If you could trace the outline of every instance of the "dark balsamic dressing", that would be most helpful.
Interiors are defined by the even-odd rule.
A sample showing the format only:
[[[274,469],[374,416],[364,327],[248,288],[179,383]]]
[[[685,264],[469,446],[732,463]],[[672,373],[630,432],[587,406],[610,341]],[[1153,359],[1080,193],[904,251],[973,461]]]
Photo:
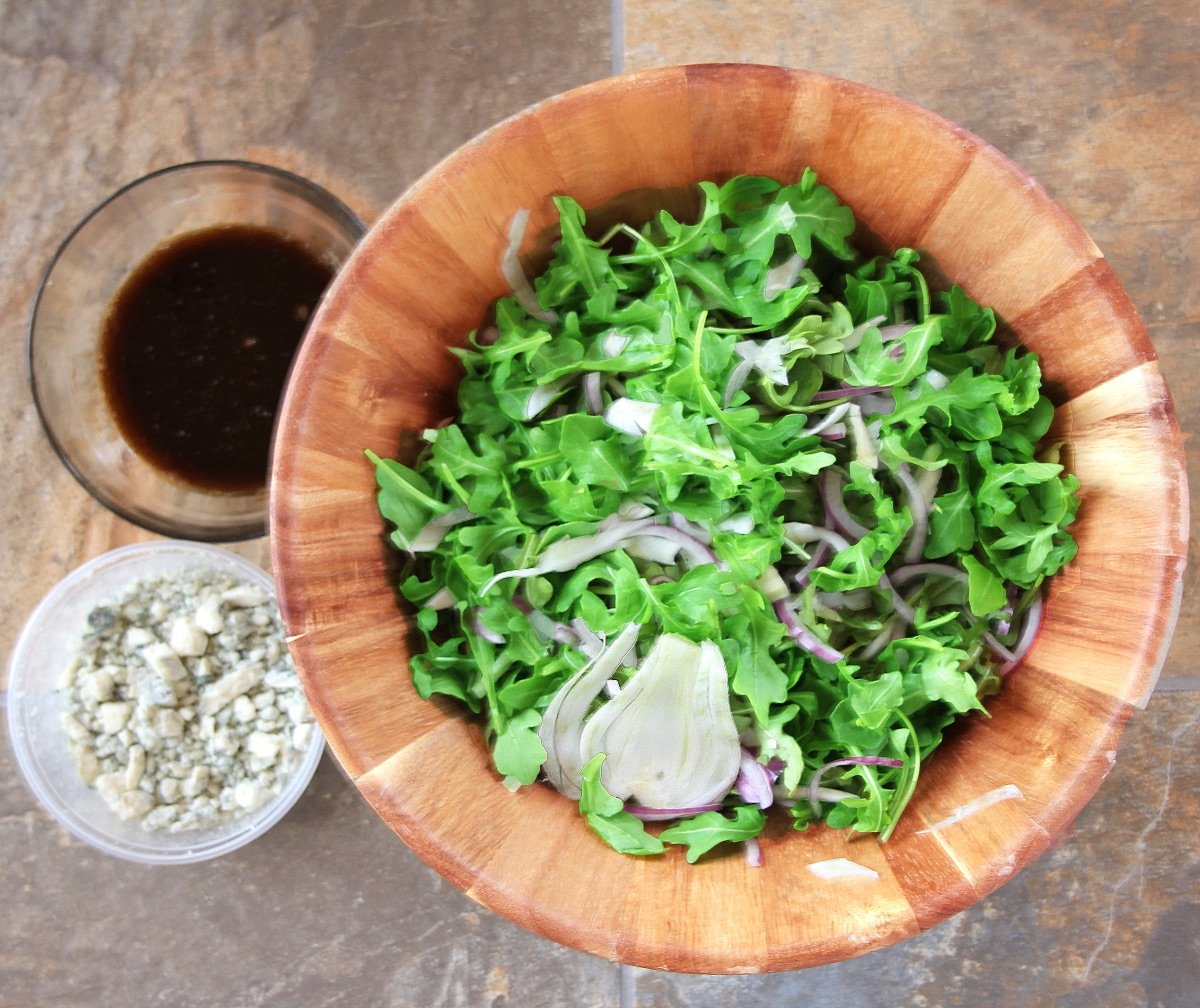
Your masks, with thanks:
[[[173,479],[210,492],[245,492],[265,485],[274,420],[289,367],[312,313],[334,272],[299,243],[264,227],[228,224],[186,234],[160,247],[141,263],[119,291],[109,309],[100,344],[101,377],[109,408],[120,430],[137,453]]]

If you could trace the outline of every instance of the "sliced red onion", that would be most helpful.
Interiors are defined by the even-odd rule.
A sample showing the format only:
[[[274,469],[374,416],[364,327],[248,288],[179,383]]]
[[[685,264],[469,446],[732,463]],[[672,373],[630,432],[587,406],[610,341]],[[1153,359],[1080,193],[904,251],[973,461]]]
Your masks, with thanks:
[[[807,586],[813,571],[826,563],[832,551],[832,547],[826,542],[820,542],[815,550],[813,550],[809,560],[793,576],[793,582],[798,589],[802,589]]]
[[[754,804],[763,809],[768,808],[774,801],[773,785],[777,775],[772,773],[767,765],[758,762],[752,754],[744,750],[734,786],[739,796],[747,803]]]
[[[750,867],[755,868],[759,868],[763,866],[763,858],[761,846],[757,838],[752,837],[744,840],[744,848],[746,864]]]
[[[911,324],[907,323],[901,323],[880,327],[880,334],[882,342],[890,342],[902,338],[910,332],[915,327]]]
[[[681,808],[656,808],[627,803],[624,810],[644,822],[669,821],[699,814],[710,811],[719,811],[722,807],[722,803],[712,803]]]
[[[584,374],[582,381],[582,391],[587,411],[594,415],[600,415],[604,413],[604,408],[601,393],[601,376],[599,372],[592,371]]]
[[[849,410],[849,402],[844,402],[835,406],[826,413],[820,422],[810,427],[806,427],[803,433],[810,435],[818,435],[838,425]]]
[[[821,472],[817,478],[818,490],[826,515],[828,524],[841,533],[855,540],[863,538],[870,531],[850,515],[842,497],[843,478],[840,472],[833,468],[827,468]]]
[[[513,295],[530,316],[548,323],[557,321],[557,314],[542,308],[519,260],[519,252],[524,236],[530,213],[526,207],[517,211],[511,220],[508,235],[508,244],[504,252],[501,263],[502,272],[511,289]]]
[[[414,538],[408,548],[409,552],[415,553],[430,551],[436,548],[449,530],[457,525],[471,520],[477,516],[467,508],[461,507],[444,513],[434,518],[423,527]]]
[[[911,625],[915,622],[915,611],[909,603],[894,587],[886,574],[882,574],[878,583],[881,588],[890,594],[895,614],[906,624]]]
[[[783,529],[785,535],[792,543],[801,544],[813,542],[823,542],[839,553],[852,545],[845,537],[835,530],[828,527],[799,522],[786,522]]]
[[[711,545],[712,539],[707,530],[698,524],[690,521],[678,512],[671,512],[668,517],[669,524],[697,540],[707,545]],[[742,517],[751,519],[751,526],[744,531],[750,531],[753,526],[752,516],[746,515]]]
[[[492,630],[485,625],[480,617],[480,612],[478,608],[474,608],[471,613],[470,620],[470,625],[471,629],[476,636],[491,643],[498,645],[502,645],[507,642],[504,636]]]
[[[842,346],[844,351],[850,351],[856,349],[860,344],[867,329],[873,327],[886,320],[886,316],[882,315],[878,315],[863,322],[854,327],[844,340]]]
[[[545,640],[577,647],[580,642],[574,631],[567,625],[553,619],[540,610],[533,609],[527,614],[531,626],[537,634]]]
[[[818,436],[822,439],[828,441],[840,441],[845,439],[848,433],[844,424],[835,424],[835,425],[821,432]]]
[[[921,489],[916,482],[906,464],[901,463],[893,473],[904,494],[905,500],[908,505],[913,524],[902,558],[905,564],[915,564],[923,554],[927,539],[929,514],[927,505]]]
[[[855,402],[864,417],[878,417],[889,416],[894,412],[896,407],[894,397],[889,394],[880,393],[861,396]]]
[[[1012,658],[1003,665],[1000,670],[1000,675],[1004,676],[1012,671],[1024,660],[1032,646],[1039,632],[1044,614],[1044,600],[1040,594],[1035,596],[1022,618],[1022,627],[1017,641],[1012,649]]]
[[[898,638],[903,628],[903,623],[898,619],[892,616],[876,636],[856,655],[856,659],[867,660],[875,658],[884,648],[894,640]]]
[[[1006,636],[1012,632],[1013,626],[1015,585],[1009,584],[1007,588],[1008,602],[999,612],[993,625],[995,633],[999,636]]]
[[[867,386],[858,386],[844,385],[837,388],[821,390],[813,394],[810,402],[820,402],[845,399],[892,391],[892,387],[883,385]]]
[[[1006,667],[1014,666],[1017,660],[1016,655],[1005,646],[989,631],[983,632],[983,640],[993,654],[1004,661]]]
[[[826,763],[814,773],[807,786],[808,796],[810,807],[814,815],[820,815],[819,801],[820,781],[827,771],[840,766],[859,765],[875,765],[891,767],[903,767],[903,761],[898,759],[876,756],[853,756],[837,759]]]
[[[968,579],[965,571],[952,565],[943,563],[930,562],[904,565],[893,570],[889,576],[894,585],[901,585],[917,577],[936,576],[945,577],[965,583]]]
[[[792,638],[798,645],[822,660],[834,664],[845,658],[843,654],[820,639],[808,628],[801,623],[789,607],[786,599],[778,599],[773,604],[774,610]]]

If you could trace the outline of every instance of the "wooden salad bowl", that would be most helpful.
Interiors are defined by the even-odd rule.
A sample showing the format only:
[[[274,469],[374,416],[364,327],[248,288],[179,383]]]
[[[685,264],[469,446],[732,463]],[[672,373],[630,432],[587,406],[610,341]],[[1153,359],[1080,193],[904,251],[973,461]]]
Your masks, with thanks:
[[[974,135],[899,98],[817,73],[750,65],[695,65],[611,78],[555,97],[497,125],[431,169],[382,216],[336,279],[295,362],[278,425],[270,492],[272,560],[295,662],[330,748],[370,804],[412,850],[472,899],[539,935],[610,960],[683,973],[755,973],[827,964],[878,949],[930,928],[991,892],[1060,840],[1113,765],[1123,725],[1154,688],[1177,613],[1187,548],[1187,491],[1180,430],[1148,335],[1111,268],[1087,234],[1022,170]],[[1040,355],[1067,467],[1081,480],[1077,558],[1052,582],[1040,639],[984,716],[971,716],[924,766],[914,798],[890,841],[818,828],[796,832],[783,817],[762,836],[763,867],[751,867],[740,853],[712,854],[690,866],[679,847],[650,859],[617,855],[591,834],[572,803],[539,784],[510,794],[492,769],[479,725],[451,705],[419,699],[407,672],[410,615],[397,603],[367,449],[402,458],[422,429],[453,414],[459,367],[452,353],[507,288],[500,266],[514,212],[531,211],[524,258],[533,270],[546,260],[556,218],[550,195],[570,194],[591,214],[641,222],[660,207],[685,205],[693,183],[752,173],[793,181],[809,165],[858,216],[862,243],[917,247],[933,284],[957,283],[998,314],[1005,332]],[[997,802],[945,830],[926,829],[979,795],[1015,784],[1022,798]],[[820,880],[807,865],[842,857],[875,870],[879,877]]]

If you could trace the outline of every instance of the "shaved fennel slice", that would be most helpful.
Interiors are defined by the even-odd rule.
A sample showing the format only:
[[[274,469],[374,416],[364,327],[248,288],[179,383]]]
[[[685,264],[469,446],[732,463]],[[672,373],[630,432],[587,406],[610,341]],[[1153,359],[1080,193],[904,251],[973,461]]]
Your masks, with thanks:
[[[558,690],[544,713],[538,729],[538,736],[548,755],[542,768],[550,784],[567,797],[577,800],[581,794],[581,775],[584,761],[581,757],[580,737],[588,710],[631,648],[635,645],[640,625],[631,623],[609,644],[579,670]]]
[[[474,519],[476,515],[467,508],[462,507],[445,512],[432,519],[421,529],[408,546],[409,551],[413,553],[432,551],[440,544],[447,531],[457,525]]]
[[[544,322],[555,322],[558,316],[552,311],[543,309],[538,301],[532,286],[519,261],[519,250],[521,246],[530,214],[529,209],[520,209],[512,217],[509,228],[507,245],[501,263],[502,272],[511,289],[513,295],[529,315]]]
[[[875,870],[846,858],[836,858],[812,863],[807,866],[809,871],[823,880],[834,880],[846,878],[878,879],[878,874]]]
[[[579,744],[582,763],[602,752],[608,754],[601,773],[605,789],[615,797],[652,808],[681,808],[705,805],[722,800],[734,784],[741,762],[740,740],[730,707],[728,676],[720,649],[710,641],[697,644],[672,634],[662,634],[621,692],[587,719]]]
[[[1024,798],[1023,793],[1017,785],[1009,783],[991,790],[956,808],[944,818],[922,829],[916,831],[917,835],[934,833],[953,825],[996,803],[1007,800]]]

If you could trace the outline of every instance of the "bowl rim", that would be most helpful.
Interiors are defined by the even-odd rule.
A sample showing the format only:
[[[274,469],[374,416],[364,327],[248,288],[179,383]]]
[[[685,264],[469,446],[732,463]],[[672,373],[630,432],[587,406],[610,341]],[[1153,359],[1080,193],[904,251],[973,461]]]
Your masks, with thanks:
[[[292,186],[348,234],[356,234],[356,244],[367,232],[366,222],[340,198],[316,182],[289,170],[270,164],[238,158],[215,158],[174,163],[151,171],[125,183],[104,197],[74,224],[58,244],[41,273],[25,326],[24,362],[26,377],[41,428],[58,459],[92,498],[116,516],[150,532],[187,541],[215,543],[248,541],[266,535],[269,523],[269,501],[265,495],[261,515],[227,527],[210,526],[195,528],[182,521],[173,521],[142,513],[101,490],[72,457],[56,433],[50,418],[34,365],[34,350],[40,310],[57,268],[69,249],[91,223],[132,192],[166,177],[194,172],[243,171],[281,180]],[[130,270],[137,269],[139,261],[130,263]]]
[[[39,804],[71,835],[99,851],[126,861],[155,865],[181,865],[210,860],[241,848],[265,834],[289,812],[303,795],[315,773],[325,749],[324,733],[314,716],[311,739],[288,782],[267,806],[215,828],[195,832],[200,842],[168,851],[155,848],[153,831],[146,831],[146,843],[126,846],[107,841],[89,820],[47,786],[25,720],[27,691],[24,670],[42,632],[53,623],[58,607],[88,580],[100,572],[127,570],[127,582],[137,579],[140,563],[159,557],[197,558],[228,570],[265,589],[276,599],[275,584],[269,573],[250,559],[217,546],[188,540],[166,539],[129,544],[111,549],[79,565],[55,583],[39,601],[22,626],[9,657],[5,702],[10,745],[25,784]]]

